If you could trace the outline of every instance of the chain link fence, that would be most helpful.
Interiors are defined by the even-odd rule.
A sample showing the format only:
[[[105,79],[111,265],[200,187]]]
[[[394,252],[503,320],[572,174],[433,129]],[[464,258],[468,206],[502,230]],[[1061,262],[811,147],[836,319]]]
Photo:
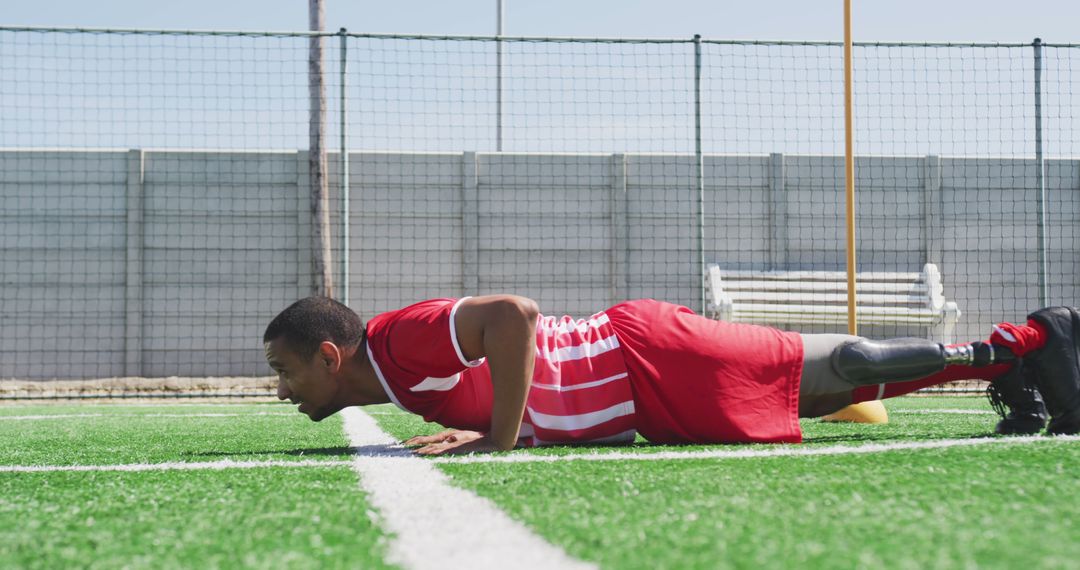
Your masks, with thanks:
[[[0,28],[0,269],[0,379],[65,379],[267,376],[260,339],[264,325],[287,304],[318,289],[316,227],[312,214],[309,49],[313,36],[323,41],[326,121],[323,128],[334,292],[365,318],[424,298],[510,292],[534,297],[545,313],[590,314],[626,298],[654,297],[709,312],[702,276],[713,262],[726,271],[845,271],[842,45],[832,43],[421,36],[354,34],[122,31]],[[1080,159],[1073,141],[1080,99],[1073,96],[1080,45],[856,43],[854,50],[858,270],[884,273],[918,272],[931,263],[941,273],[941,296],[959,308],[956,340],[986,338],[994,321],[1021,320],[1038,305],[1075,304],[1080,292]],[[867,321],[859,331],[867,336],[932,335],[930,327]],[[806,332],[843,331],[843,325],[776,323]]]

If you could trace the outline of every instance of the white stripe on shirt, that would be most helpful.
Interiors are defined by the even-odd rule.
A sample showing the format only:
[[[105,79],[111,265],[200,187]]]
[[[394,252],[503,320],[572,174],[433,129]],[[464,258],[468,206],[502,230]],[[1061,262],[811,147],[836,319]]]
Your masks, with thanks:
[[[627,373],[621,373],[609,377],[598,380],[577,384],[567,386],[544,384],[534,382],[532,386],[536,388],[541,389],[563,392],[589,388],[600,386],[616,380],[629,377]]]
[[[550,332],[568,334],[573,331],[584,334],[591,328],[598,328],[610,322],[607,314],[603,314],[598,317],[586,320],[572,321],[570,320],[558,321],[553,317],[548,317],[541,321],[541,326],[546,332]],[[550,321],[551,324],[544,321]]]
[[[615,334],[592,343],[585,343],[578,345],[559,348],[553,351],[545,350],[539,352],[540,357],[553,362],[563,362],[588,358],[614,350],[619,348],[619,343]]]
[[[440,378],[434,377],[428,377],[418,384],[410,388],[411,392],[432,391],[447,391],[453,389],[460,381],[461,374],[457,373],[449,377]]]
[[[389,385],[373,355],[370,344],[366,344],[366,349],[367,355],[369,360],[372,364],[374,370],[379,381],[387,395],[394,404],[403,411],[410,412],[407,408],[402,405]]]
[[[619,417],[634,414],[634,402],[630,400],[599,411],[573,415],[552,415],[539,413],[530,408],[528,409],[531,422],[535,427],[549,430],[572,431],[590,428]]]

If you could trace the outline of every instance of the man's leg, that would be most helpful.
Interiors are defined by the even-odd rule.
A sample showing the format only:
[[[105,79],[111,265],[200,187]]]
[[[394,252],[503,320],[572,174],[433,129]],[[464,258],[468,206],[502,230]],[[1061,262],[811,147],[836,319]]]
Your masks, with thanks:
[[[831,413],[851,403],[888,398],[906,394],[922,388],[960,379],[982,379],[992,382],[992,399],[1003,413],[1005,406],[1011,410],[997,428],[1000,433],[1033,433],[1041,430],[1046,418],[1036,391],[1027,387],[1010,347],[980,342],[947,347],[924,339],[896,339],[884,341],[873,341],[847,335],[802,335],[804,346],[804,369],[800,394],[800,417],[815,417]],[[1038,344],[1033,340],[1012,343],[1017,351],[1025,351]],[[1028,332],[1012,324],[1008,330],[1022,336]]]
[[[833,351],[839,346],[860,340],[861,337],[838,334],[803,334],[804,362],[800,386],[799,417],[819,417],[838,411],[852,403],[852,391],[855,387],[836,373],[832,366],[831,359]]]

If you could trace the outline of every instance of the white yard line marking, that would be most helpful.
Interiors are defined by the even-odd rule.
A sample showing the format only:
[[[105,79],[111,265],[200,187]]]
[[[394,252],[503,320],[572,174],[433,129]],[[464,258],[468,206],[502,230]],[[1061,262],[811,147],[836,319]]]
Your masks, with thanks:
[[[0,465],[0,473],[67,472],[135,472],[180,470],[184,471],[270,468],[337,467],[350,466],[357,470],[357,462],[366,463],[374,461],[380,476],[392,479],[395,475],[397,467],[382,461],[392,459],[414,471],[417,463],[424,466],[434,463],[514,463],[580,461],[638,461],[696,459],[747,459],[773,457],[861,454],[881,453],[899,450],[914,450],[997,445],[1080,442],[1080,436],[1023,436],[970,439],[950,439],[931,441],[820,447],[784,446],[768,448],[640,453],[623,451],[597,452],[560,456],[536,455],[514,455],[492,456],[488,455],[446,456],[425,460],[413,455],[385,434],[385,439],[379,443],[356,445],[356,457],[352,460],[293,460],[239,461],[227,459],[211,462],[174,462],[104,465]],[[436,471],[434,477],[440,479],[440,485],[446,486],[445,476]],[[472,496],[472,500],[487,503],[486,508],[495,509],[485,500]],[[396,493],[411,494],[411,489],[396,489]],[[452,492],[471,493],[452,487],[446,487]],[[442,505],[440,509],[457,509],[452,506]],[[418,536],[412,540],[423,541]]]
[[[7,420],[35,420],[58,419],[110,417],[125,418],[179,418],[236,417],[259,416],[274,416],[297,415],[293,410],[289,412],[256,412],[216,413],[212,412],[206,413],[156,413],[138,414],[96,413],[62,414],[22,415],[12,415],[6,416],[0,415],[0,421]]]
[[[275,406],[284,406],[288,404],[276,400],[262,403],[246,402],[192,402],[176,400],[158,400],[154,403],[133,403],[129,401],[104,399],[104,401],[97,401],[78,403],[72,403],[68,401],[54,401],[40,400],[32,401],[8,400],[0,401],[0,409],[22,408],[29,407],[78,407],[138,409],[183,408],[249,408]]]
[[[0,466],[0,473],[70,472],[140,472],[151,471],[249,469],[272,467],[339,467],[348,466],[350,462],[338,460],[305,460],[289,461],[285,460],[265,461],[236,461],[227,459],[213,462],[176,462],[106,465],[58,465]]]
[[[426,569],[441,570],[447,568],[502,569],[597,568],[592,564],[578,561],[534,534],[526,527],[508,516],[486,499],[450,484],[448,478],[431,463],[413,455],[390,436],[381,430],[373,419],[358,408],[348,408],[342,412],[346,433],[351,445],[361,452],[351,461],[370,502],[380,514],[383,527],[394,535],[389,544],[388,561],[408,569]]]
[[[940,409],[909,409],[889,410],[889,413],[906,414],[949,414],[972,415],[997,415],[995,411],[989,410],[957,409],[944,408]]]
[[[1080,441],[1080,436],[1021,436],[972,439],[955,439],[848,446],[841,445],[824,447],[778,446],[773,448],[735,449],[731,450],[715,449],[696,451],[669,451],[649,453],[639,453],[622,451],[586,453],[560,456],[519,454],[507,455],[473,455],[453,457],[437,457],[430,461],[438,463],[519,463],[581,461],[641,461],[699,459],[743,459],[773,457],[794,457],[877,453],[904,450],[915,450],[996,445],[1008,445],[1047,442],[1069,442]]]

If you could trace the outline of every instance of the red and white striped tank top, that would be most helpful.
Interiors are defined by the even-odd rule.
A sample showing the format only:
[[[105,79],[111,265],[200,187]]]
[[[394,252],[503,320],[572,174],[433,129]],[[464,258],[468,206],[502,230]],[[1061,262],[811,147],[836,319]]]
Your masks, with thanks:
[[[601,312],[586,319],[576,320],[567,316],[560,318],[540,316],[537,326],[537,350],[532,386],[528,397],[522,435],[527,436],[530,428],[536,445],[560,442],[632,442],[636,434],[634,427],[634,403],[626,367],[618,340],[605,313]]]
[[[534,445],[594,442],[627,443],[635,440],[635,405],[621,346],[607,315],[601,312],[586,319],[560,318],[540,316],[536,328],[536,358],[531,386],[527,399],[520,436]],[[453,321],[457,306],[464,300],[435,299],[378,316],[369,323],[369,354],[377,374],[392,401],[402,408],[449,427],[486,431],[489,427],[492,401],[491,378],[486,360],[467,361],[460,350]]]

